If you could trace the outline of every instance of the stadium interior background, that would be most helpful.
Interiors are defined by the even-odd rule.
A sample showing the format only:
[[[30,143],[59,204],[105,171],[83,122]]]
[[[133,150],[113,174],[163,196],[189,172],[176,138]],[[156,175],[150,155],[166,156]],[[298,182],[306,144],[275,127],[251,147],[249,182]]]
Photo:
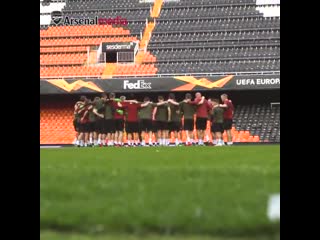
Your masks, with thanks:
[[[237,135],[234,142],[280,142],[280,81],[263,84],[237,84],[237,78],[267,79],[280,79],[280,0],[178,0],[174,1],[116,0],[75,1],[53,0],[52,1],[40,1],[40,127],[41,131],[40,144],[71,144],[75,135],[72,123],[73,113],[73,105],[80,95],[85,95],[91,98],[100,94],[101,90],[108,92],[116,91],[117,95],[131,96],[127,90],[120,94],[119,87],[126,80],[136,81],[137,77],[151,77],[155,84],[150,91],[135,93],[136,98],[141,101],[143,96],[150,96],[153,100],[160,94],[166,97],[172,89],[180,89],[174,92],[178,100],[184,99],[185,89],[196,83],[194,79],[205,78],[205,83],[197,89],[207,97],[218,97],[222,93],[228,93],[235,106],[234,130]],[[110,18],[114,20],[118,17],[127,21],[127,26],[117,22],[105,25],[69,26],[54,23],[52,13],[61,11],[62,21],[65,16],[77,18]],[[113,49],[117,49],[117,63],[105,63],[109,52],[105,49],[103,43],[108,45]],[[214,91],[206,90],[209,83],[214,85]],[[168,84],[164,83],[159,76],[168,77]],[[74,87],[77,80],[81,87],[76,89],[67,89]],[[234,79],[227,78],[234,74]],[[189,90],[193,95],[196,90]],[[103,85],[111,81],[111,85]],[[273,102],[279,103],[271,106]]]

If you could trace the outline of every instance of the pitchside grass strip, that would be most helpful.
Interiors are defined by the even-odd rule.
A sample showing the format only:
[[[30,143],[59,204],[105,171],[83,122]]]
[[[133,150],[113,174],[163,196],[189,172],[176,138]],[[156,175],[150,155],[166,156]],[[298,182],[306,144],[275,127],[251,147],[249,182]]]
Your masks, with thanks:
[[[271,223],[268,219],[266,213],[268,198],[270,194],[279,192],[280,184],[280,146],[266,146],[198,147],[170,148],[163,147],[153,148],[87,148],[41,149],[40,175],[40,226],[41,230],[72,231],[85,234],[122,233],[130,233],[141,234],[149,233],[164,234],[201,234],[227,237],[240,236],[254,236],[256,240],[260,236],[268,235],[272,236],[279,231],[279,224]]]
[[[40,239],[43,240],[279,240],[280,238],[279,233],[273,236],[245,237],[218,237],[198,235],[176,235],[170,236],[150,234],[146,235],[131,235],[121,234],[113,235],[115,234],[90,235],[74,233],[62,233],[47,231],[43,231],[45,232],[40,233]]]

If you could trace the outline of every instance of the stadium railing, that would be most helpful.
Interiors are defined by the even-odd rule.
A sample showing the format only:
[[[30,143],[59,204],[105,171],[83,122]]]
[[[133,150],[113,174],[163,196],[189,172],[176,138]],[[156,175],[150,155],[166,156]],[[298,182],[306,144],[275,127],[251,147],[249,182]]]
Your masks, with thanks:
[[[244,75],[248,76],[249,75],[273,75],[280,74],[280,71],[264,71],[262,72],[227,72],[207,73],[185,73],[165,74],[142,74],[136,75],[138,74],[130,75],[114,75],[111,77],[116,78],[121,78],[128,77],[137,78],[143,77],[158,78],[163,77],[184,76],[217,76],[230,75],[234,75],[239,76]],[[46,76],[40,76],[40,79],[69,79],[82,78],[88,79],[97,78],[101,78],[101,75],[93,76],[69,76],[65,75],[67,76],[50,76],[44,77]]]

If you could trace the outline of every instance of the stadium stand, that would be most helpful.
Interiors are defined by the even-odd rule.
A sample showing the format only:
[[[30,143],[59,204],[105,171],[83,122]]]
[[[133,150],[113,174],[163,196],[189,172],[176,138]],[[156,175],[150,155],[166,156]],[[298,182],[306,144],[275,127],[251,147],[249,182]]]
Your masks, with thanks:
[[[141,57],[142,53],[138,54],[139,64],[148,63],[156,63],[153,74],[190,74],[212,72],[247,72],[280,71],[280,18],[276,13],[272,16],[277,5],[272,6],[268,8],[263,6],[258,7],[255,0],[206,0],[196,1],[182,0],[177,2],[169,1],[159,2],[159,14],[154,26],[143,36],[140,48],[147,48],[149,57]],[[40,6],[41,16],[48,16],[49,11],[62,10],[62,16],[81,17],[98,17],[113,18],[119,16],[128,20],[128,26],[118,27],[107,25],[83,26],[45,26],[40,32],[40,38],[41,54],[48,54],[40,64],[45,66],[47,62],[66,65],[75,64],[85,64],[81,56],[72,56],[75,60],[70,60],[60,61],[58,54],[49,54],[57,52],[43,48],[76,46],[97,47],[102,41],[113,42],[138,41],[144,30],[151,10],[151,4],[143,1],[107,1],[103,0],[89,1],[72,0],[52,3],[48,6]],[[62,76],[57,72],[53,72],[55,76]],[[135,73],[143,76],[146,72]],[[267,11],[268,18],[264,16]],[[97,77],[101,76],[100,71]]]

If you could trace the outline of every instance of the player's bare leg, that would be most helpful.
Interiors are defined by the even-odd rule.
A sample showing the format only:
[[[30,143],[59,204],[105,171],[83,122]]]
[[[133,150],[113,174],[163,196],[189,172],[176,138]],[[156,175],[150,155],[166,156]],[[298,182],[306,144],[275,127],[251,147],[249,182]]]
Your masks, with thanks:
[[[82,147],[83,145],[84,139],[84,135],[81,131],[81,133],[79,133],[78,138],[78,147]]]
[[[133,134],[132,132],[132,136],[133,140],[132,139],[133,145],[136,145],[137,146],[139,142],[139,133],[138,132],[134,132]]]
[[[158,130],[157,135],[158,143],[160,146],[163,145],[162,132],[161,130]]]
[[[76,132],[74,141],[73,142],[74,145],[77,145],[78,141],[77,143],[78,140],[79,132]]]
[[[123,131],[118,131],[118,142],[119,146],[123,146]]]
[[[232,133],[230,129],[228,130],[226,130],[227,136],[228,145],[232,145],[233,144],[232,140],[233,136],[232,138]]]
[[[170,132],[167,130],[163,131],[165,132],[165,137],[166,141],[165,139],[165,145],[167,145],[167,147],[170,143],[170,138],[171,140],[170,136]]]
[[[212,138],[212,144],[215,145],[217,144],[216,137],[214,132],[211,132]]]
[[[90,132],[89,135],[89,139],[88,143],[89,145],[93,145],[93,138],[94,132]]]
[[[151,131],[150,130],[148,134],[149,140],[149,145],[153,145],[152,138],[152,136],[153,132]]]
[[[97,144],[98,136],[98,132],[94,131],[93,134],[93,145],[96,146]]]
[[[202,143],[203,139],[203,134],[202,130],[197,130],[198,144],[200,145]]]
[[[222,135],[221,132],[216,132],[215,134],[216,146],[223,146],[224,144],[222,139]]]
[[[87,132],[85,133],[84,134],[84,146],[87,147],[89,142],[89,133]]]
[[[143,146],[145,146],[145,138],[146,132],[145,131],[141,131],[141,141],[142,139],[141,144]]]
[[[116,131],[114,135],[114,139],[116,147],[119,143],[118,141],[119,135],[119,131]]]
[[[139,136],[138,132],[134,132],[136,133],[133,133],[134,145],[137,146],[139,145]]]
[[[166,130],[162,130],[162,135],[161,133],[162,139],[162,141],[164,146],[167,145],[167,140],[168,136],[166,135],[168,135]]]
[[[133,145],[133,142],[132,135],[133,134],[129,133],[127,135],[127,145],[129,146]]]
[[[180,133],[179,135],[180,132],[174,131],[175,144],[176,146],[179,145],[179,137]]]

